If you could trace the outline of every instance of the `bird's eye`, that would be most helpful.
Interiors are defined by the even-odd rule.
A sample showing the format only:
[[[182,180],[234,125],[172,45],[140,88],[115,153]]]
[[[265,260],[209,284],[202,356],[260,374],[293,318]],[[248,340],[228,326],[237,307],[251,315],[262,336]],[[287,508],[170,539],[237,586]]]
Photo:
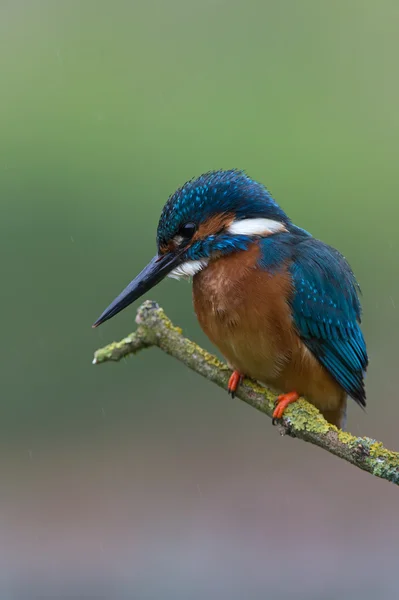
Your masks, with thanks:
[[[190,222],[184,224],[180,227],[178,232],[178,236],[182,238],[182,241],[186,242],[192,238],[197,228],[195,223]]]

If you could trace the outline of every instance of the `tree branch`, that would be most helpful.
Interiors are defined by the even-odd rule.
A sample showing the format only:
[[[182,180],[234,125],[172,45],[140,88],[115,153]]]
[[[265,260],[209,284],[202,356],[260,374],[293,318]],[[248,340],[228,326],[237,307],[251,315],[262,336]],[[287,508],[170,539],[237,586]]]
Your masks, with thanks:
[[[287,409],[279,427],[280,432],[316,445],[360,468],[374,475],[399,485],[399,453],[385,449],[382,443],[367,437],[356,437],[329,424],[315,407],[302,398]],[[98,364],[109,361],[117,361],[130,354],[134,354],[145,348],[156,346],[177,359],[193,370],[226,390],[231,370],[215,357],[182,335],[182,330],[173,325],[162,309],[154,302],[146,301],[139,307],[136,319],[138,326],[137,330],[119,342],[115,342],[96,351],[93,364]],[[272,418],[275,395],[269,390],[246,378],[239,387],[236,397]]]

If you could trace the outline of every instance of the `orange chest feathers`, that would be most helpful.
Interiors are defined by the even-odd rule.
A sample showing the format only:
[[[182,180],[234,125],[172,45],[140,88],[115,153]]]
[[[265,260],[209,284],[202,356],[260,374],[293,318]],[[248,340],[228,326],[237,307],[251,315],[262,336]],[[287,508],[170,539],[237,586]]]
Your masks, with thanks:
[[[285,269],[275,273],[268,273],[257,266],[259,248],[255,243],[248,251],[233,254],[211,262],[208,267],[196,275],[193,282],[193,296],[195,312],[202,328],[209,338],[219,349],[233,367],[255,379],[272,381],[278,378],[281,371],[290,359],[292,352],[299,347],[299,340],[293,328],[291,311],[288,300],[292,292],[292,284],[288,273]]]

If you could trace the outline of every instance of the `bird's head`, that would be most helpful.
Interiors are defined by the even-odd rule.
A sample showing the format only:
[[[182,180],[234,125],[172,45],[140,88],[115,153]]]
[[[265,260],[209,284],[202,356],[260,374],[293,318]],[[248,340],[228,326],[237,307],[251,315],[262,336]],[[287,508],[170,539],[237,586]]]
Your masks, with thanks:
[[[204,268],[212,261],[233,252],[245,251],[254,240],[287,230],[290,226],[290,221],[285,213],[272,198],[264,186],[248,177],[244,172],[235,170],[221,170],[204,174],[186,183],[169,198],[164,207],[159,222],[157,232],[157,254],[143,270],[108,307],[94,324],[94,328],[111,318],[156,285],[167,275],[177,278],[193,276]]]

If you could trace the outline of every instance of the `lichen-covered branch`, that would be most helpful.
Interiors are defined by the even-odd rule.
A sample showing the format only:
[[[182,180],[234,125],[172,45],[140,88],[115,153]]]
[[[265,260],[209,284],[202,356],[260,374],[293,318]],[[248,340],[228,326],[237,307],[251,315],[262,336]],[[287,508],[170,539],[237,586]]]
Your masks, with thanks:
[[[129,354],[133,354],[145,348],[156,346],[177,359],[193,370],[219,386],[226,389],[231,370],[215,357],[182,335],[182,330],[173,325],[162,309],[155,302],[147,301],[139,307],[136,319],[138,325],[137,330],[119,342],[113,343],[96,351],[93,363],[98,364],[109,361],[118,361]],[[395,484],[399,485],[399,453],[387,450],[379,441],[366,437],[356,437],[340,430],[326,421],[315,407],[301,398],[286,410],[280,426],[280,431],[316,445],[362,469],[376,476],[387,480]],[[236,397],[271,417],[274,409],[275,395],[269,390],[246,378],[239,387]]]

